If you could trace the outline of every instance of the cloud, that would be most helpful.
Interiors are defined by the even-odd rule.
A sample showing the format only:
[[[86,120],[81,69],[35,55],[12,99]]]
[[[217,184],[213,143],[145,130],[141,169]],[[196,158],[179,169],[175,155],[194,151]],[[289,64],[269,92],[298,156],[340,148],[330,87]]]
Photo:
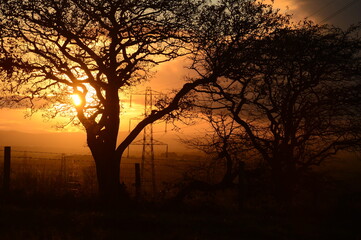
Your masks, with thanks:
[[[276,8],[280,8],[282,12],[288,13],[293,15],[293,20],[298,21],[307,18],[316,22],[321,23],[319,22],[333,24],[340,27],[346,27],[351,24],[355,24],[361,21],[361,1],[353,0],[343,1],[345,0],[275,0],[274,5]],[[326,20],[323,22],[321,21]]]

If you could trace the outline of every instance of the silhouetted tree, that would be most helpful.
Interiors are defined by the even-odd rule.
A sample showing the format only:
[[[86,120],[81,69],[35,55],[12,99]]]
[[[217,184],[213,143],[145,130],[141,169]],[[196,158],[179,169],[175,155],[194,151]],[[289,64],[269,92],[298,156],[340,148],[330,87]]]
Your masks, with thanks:
[[[119,182],[120,162],[123,152],[145,126],[163,117],[178,117],[169,113],[178,109],[184,98],[196,86],[209,83],[215,79],[213,74],[190,80],[170,98],[158,105],[160,107],[140,122],[118,146],[117,141],[121,111],[119,93],[130,87],[139,86],[149,75],[149,69],[155,65],[189,53],[195,55],[192,60],[197,59],[205,53],[200,50],[208,45],[208,41],[215,36],[222,41],[234,37],[225,32],[222,36],[213,31],[212,24],[225,28],[234,27],[240,31],[236,38],[249,39],[256,38],[268,32],[279,24],[279,15],[273,12],[270,6],[254,1],[246,1],[224,0],[216,2],[208,1],[142,0],[44,0],[24,1],[20,0],[10,0],[0,2],[0,71],[7,76],[5,80],[7,90],[13,93],[17,101],[28,100],[31,108],[51,107],[53,116],[62,113],[70,107],[69,95],[76,94],[83,100],[76,108],[76,120],[84,127],[87,135],[87,143],[95,160],[100,193],[105,199],[114,199],[122,195],[123,190]],[[232,19],[232,26],[228,26],[224,19]]]
[[[195,91],[204,93],[205,99],[199,98],[193,101],[193,106],[202,106],[215,111],[211,112],[206,110],[203,116],[212,124],[211,128],[214,132],[201,137],[187,138],[182,141],[191,146],[213,156],[212,161],[216,164],[225,163],[225,169],[223,177],[217,183],[209,183],[196,176],[180,191],[174,200],[180,200],[193,191],[197,190],[208,192],[230,187],[238,175],[240,162],[245,160],[239,151],[247,149],[247,137],[236,122],[232,124],[232,119],[227,111],[222,111],[223,106],[219,98],[209,94],[208,90],[213,91],[212,86],[218,85],[218,81],[224,81],[229,67],[237,65],[238,74],[247,77],[255,75],[254,70],[249,68],[254,64],[255,53],[259,50],[253,46],[257,42],[280,28],[284,28],[289,22],[289,16],[281,15],[270,6],[259,1],[248,1],[226,0],[210,6],[200,13],[198,19],[190,26],[194,37],[192,44],[196,50],[191,57],[192,63],[190,68],[198,74],[194,79],[211,79],[210,86],[202,88],[196,88]],[[238,56],[237,63],[228,58],[237,53],[242,53]],[[214,100],[208,96],[215,97]]]
[[[239,125],[230,117],[228,113],[217,113],[212,111],[208,111],[197,116],[210,123],[210,129],[208,129],[204,135],[200,136],[199,135],[181,138],[181,141],[193,149],[197,149],[205,153],[210,157],[209,168],[216,168],[218,175],[222,174],[222,179],[217,183],[221,189],[221,187],[226,188],[232,186],[234,180],[238,175],[240,162],[245,161],[245,153],[250,150],[245,137],[243,138],[238,135],[243,132]]]
[[[330,26],[321,26],[308,22],[280,29],[255,41],[249,45],[248,52],[243,49],[242,39],[220,47],[227,48],[228,52],[222,50],[220,54],[214,54],[219,50],[218,45],[207,57],[207,61],[200,61],[202,69],[206,69],[209,73],[217,74],[218,79],[207,87],[198,89],[202,96],[209,99],[206,104],[198,104],[203,108],[215,111],[226,111],[247,136],[248,140],[268,165],[271,171],[275,193],[280,200],[290,200],[297,181],[302,174],[312,166],[318,165],[341,150],[354,150],[360,147],[361,134],[360,123],[361,119],[359,107],[361,99],[360,93],[361,73],[361,60],[360,56],[361,40],[357,33],[360,27],[351,27],[346,31]],[[244,60],[247,56],[252,60]],[[218,65],[208,64],[218,62]]]
[[[0,5],[0,36],[1,51],[0,62],[1,72],[6,75],[5,86],[13,95],[16,101],[27,100],[32,108],[51,108],[52,118],[71,107],[71,94],[77,94],[82,101],[75,109],[77,119],[85,129],[87,134],[87,143],[95,160],[100,193],[104,198],[112,199],[122,194],[122,188],[119,182],[120,159],[124,150],[146,125],[162,117],[178,107],[179,99],[192,89],[193,83],[185,85],[175,96],[167,106],[140,122],[124,141],[117,146],[121,109],[119,93],[132,86],[136,86],[146,80],[149,75],[149,69],[153,66],[187,53],[186,49],[182,47],[187,38],[182,16],[186,11],[190,19],[200,1],[174,1],[142,0],[138,1],[124,0],[55,0],[15,1],[2,1]]]

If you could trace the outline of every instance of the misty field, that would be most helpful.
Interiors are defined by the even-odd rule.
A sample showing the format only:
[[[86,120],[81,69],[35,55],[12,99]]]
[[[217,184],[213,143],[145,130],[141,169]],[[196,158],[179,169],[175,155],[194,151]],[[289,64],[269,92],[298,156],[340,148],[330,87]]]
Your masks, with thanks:
[[[21,148],[13,148],[11,151],[11,171],[10,175],[12,191],[28,196],[37,194],[56,196],[69,195],[75,197],[93,197],[97,192],[97,183],[95,165],[91,155],[70,154],[34,151],[24,150]],[[153,192],[151,181],[151,173],[145,172],[142,178],[142,194],[145,196],[159,196],[163,195],[169,190],[169,186],[182,180],[184,173],[192,169],[200,169],[204,163],[198,156],[185,155],[181,156],[173,156],[166,159],[164,156],[154,159],[155,171],[156,192]],[[141,164],[142,159],[138,156],[130,156],[132,157],[122,159],[121,168],[121,181],[126,187],[128,192],[134,197],[135,191],[135,163]],[[4,149],[0,148],[0,180],[1,186],[3,185]]]
[[[310,176],[306,184],[309,188],[301,189],[293,209],[278,208],[265,188],[258,187],[256,180],[248,180],[244,204],[241,210],[237,204],[237,189],[221,190],[210,193],[194,192],[180,203],[174,203],[169,200],[179,189],[186,180],[185,177],[198,173],[209,181],[216,181],[218,171],[222,170],[221,166],[206,170],[204,163],[196,157],[187,156],[156,160],[157,192],[153,193],[148,182],[143,180],[142,199],[125,204],[120,204],[117,208],[107,209],[98,205],[96,198],[97,185],[94,164],[89,156],[23,151],[14,149],[12,153],[11,172],[11,189],[8,197],[1,195],[0,210],[0,239],[159,239],[358,239],[361,235],[358,229],[358,220],[361,213],[361,162],[359,156],[354,154],[344,154],[342,160],[333,160],[316,169],[314,174]],[[140,158],[123,159],[121,177],[132,197],[135,198],[135,171],[134,164],[140,161]],[[3,182],[3,152],[0,152],[1,156],[0,178]]]

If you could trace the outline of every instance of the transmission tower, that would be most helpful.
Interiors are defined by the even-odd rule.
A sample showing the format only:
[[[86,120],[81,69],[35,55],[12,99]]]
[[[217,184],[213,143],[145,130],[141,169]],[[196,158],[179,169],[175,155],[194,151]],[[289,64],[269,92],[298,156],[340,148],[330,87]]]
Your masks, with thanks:
[[[156,175],[154,159],[154,145],[166,145],[166,156],[168,152],[168,144],[163,143],[153,138],[153,123],[149,123],[143,130],[143,138],[140,140],[134,142],[130,145],[142,145],[141,171],[141,185],[143,186],[150,182],[153,194],[157,193],[156,192]],[[133,95],[144,95],[144,114],[147,118],[151,113],[153,109],[153,92],[150,87],[147,87],[144,93],[137,93]],[[128,149],[128,157],[129,155],[129,147]],[[129,126],[130,129],[130,123]]]
[[[151,123],[144,128],[143,139],[142,161],[141,164],[141,179],[146,179],[146,175],[150,176],[152,187],[153,193],[157,192],[156,191],[155,171],[154,160],[154,151],[153,128],[153,124]],[[153,103],[153,99],[152,92],[150,87],[147,87],[145,93],[145,101],[144,105],[145,113],[144,111],[145,117],[147,117],[151,114]]]

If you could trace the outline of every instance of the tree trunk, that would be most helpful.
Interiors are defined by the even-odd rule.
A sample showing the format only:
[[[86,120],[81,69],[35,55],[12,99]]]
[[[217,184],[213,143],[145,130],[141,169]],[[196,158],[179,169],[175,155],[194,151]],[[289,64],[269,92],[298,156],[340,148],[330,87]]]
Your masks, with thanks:
[[[107,204],[124,202],[128,200],[128,195],[124,185],[120,183],[120,160],[115,157],[115,152],[107,153],[103,152],[103,154],[99,154],[93,155],[95,161],[99,192],[100,200]]]
[[[275,197],[279,204],[284,205],[289,205],[292,201],[293,189],[293,185],[285,172],[278,170],[272,170],[273,188]]]
[[[295,177],[293,171],[291,172],[289,167],[287,165],[287,159],[285,162],[285,159],[281,158],[275,158],[274,160],[273,158],[273,163],[271,166],[271,172],[272,176],[273,188],[274,195],[277,201],[280,205],[289,206],[291,205],[293,197],[294,189]]]

